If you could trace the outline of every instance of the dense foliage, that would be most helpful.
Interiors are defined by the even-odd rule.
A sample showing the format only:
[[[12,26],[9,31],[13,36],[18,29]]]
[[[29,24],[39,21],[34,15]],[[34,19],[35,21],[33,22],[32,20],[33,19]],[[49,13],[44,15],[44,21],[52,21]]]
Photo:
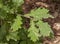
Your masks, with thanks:
[[[47,22],[43,22],[42,19],[43,18],[47,18],[49,17],[54,18],[49,14],[47,13],[50,11],[44,8],[40,9],[42,8],[36,8],[30,11],[30,13],[26,14],[23,15],[22,6],[22,5],[24,2],[24,0],[0,0],[0,44],[40,44],[41,43],[42,44],[41,39],[41,37],[44,38],[42,37],[51,36],[49,35],[53,32],[52,31],[49,24]],[[30,23],[27,25],[30,25],[29,28],[25,28],[23,25],[25,20],[25,18],[29,18],[30,19]]]

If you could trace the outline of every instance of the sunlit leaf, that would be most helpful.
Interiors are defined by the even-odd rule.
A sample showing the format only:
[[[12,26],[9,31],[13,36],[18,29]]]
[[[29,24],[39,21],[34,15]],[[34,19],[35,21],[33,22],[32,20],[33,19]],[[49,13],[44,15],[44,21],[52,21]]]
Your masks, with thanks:
[[[19,29],[20,27],[21,29],[22,20],[21,22],[22,19],[20,15],[17,15],[15,20],[13,24],[11,25],[11,29],[14,29],[11,31],[15,31]]]
[[[42,36],[49,36],[52,31],[50,25],[47,23],[42,22],[44,21],[40,21],[36,24],[39,26],[40,32]]]
[[[34,40],[34,42],[38,40],[39,38],[38,39],[39,35],[39,31],[35,26],[34,22],[32,20],[30,26],[30,27],[28,31],[29,32],[28,37],[30,37],[33,42]]]

